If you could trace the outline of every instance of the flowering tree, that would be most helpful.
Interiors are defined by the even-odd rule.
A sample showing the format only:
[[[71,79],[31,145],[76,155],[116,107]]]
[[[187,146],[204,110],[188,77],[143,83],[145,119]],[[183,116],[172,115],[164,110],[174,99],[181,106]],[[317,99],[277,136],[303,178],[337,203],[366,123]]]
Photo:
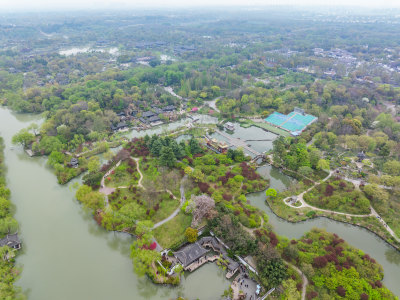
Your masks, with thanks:
[[[192,227],[196,227],[204,217],[206,217],[215,206],[215,201],[209,196],[205,194],[198,196],[192,196],[192,200],[195,204],[195,210],[194,208],[192,215],[193,213]]]

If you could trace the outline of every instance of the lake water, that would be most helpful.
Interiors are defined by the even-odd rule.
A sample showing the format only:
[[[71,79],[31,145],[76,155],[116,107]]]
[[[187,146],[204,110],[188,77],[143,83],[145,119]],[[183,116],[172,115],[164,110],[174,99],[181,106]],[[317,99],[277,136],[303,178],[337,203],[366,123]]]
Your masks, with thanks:
[[[20,233],[23,243],[23,250],[16,261],[23,266],[22,276],[17,283],[27,294],[29,299],[42,300],[69,299],[174,299],[180,295],[193,299],[197,297],[201,299],[216,299],[231,284],[225,277],[225,273],[212,264],[206,265],[192,274],[185,274],[182,285],[176,288],[154,285],[146,278],[138,278],[133,271],[129,250],[132,239],[129,235],[106,232],[95,223],[90,215],[86,213],[74,198],[74,190],[70,188],[71,184],[64,186],[58,184],[56,178],[46,164],[45,158],[30,158],[18,147],[11,146],[11,139],[14,134],[34,121],[40,121],[40,117],[14,114],[4,108],[0,108],[0,133],[5,140],[6,145],[5,149],[8,185],[12,192],[11,200],[18,207],[15,216],[20,224]],[[208,286],[204,289],[200,282]]]
[[[150,129],[141,131],[133,130],[126,134],[126,137],[131,138],[138,137],[142,137],[146,135],[160,134],[169,131],[174,130],[187,124],[192,121],[192,120],[188,118],[183,119],[176,122],[169,123],[158,126],[156,126]],[[191,116],[195,117],[194,118],[198,119],[197,123],[200,124],[216,124],[218,121],[218,119],[214,117],[207,115],[195,114]]]
[[[70,189],[71,184],[63,186],[58,184],[56,178],[46,164],[45,158],[29,158],[20,148],[11,146],[11,139],[14,134],[31,123],[42,121],[39,116],[15,114],[4,108],[0,108],[0,132],[6,143],[5,155],[6,159],[8,185],[12,192],[11,200],[16,206],[16,218],[20,223],[20,233],[23,243],[23,249],[16,261],[23,266],[22,276],[17,283],[27,294],[29,299],[39,300],[68,299],[84,300],[91,299],[174,299],[179,295],[192,299],[217,299],[230,284],[225,278],[225,273],[214,264],[208,264],[191,274],[185,274],[179,287],[174,288],[152,284],[147,278],[138,278],[133,271],[129,255],[132,238],[127,235],[107,232],[100,228],[74,198],[74,190]],[[297,238],[313,227],[322,227],[338,234],[351,244],[361,249],[376,259],[385,269],[385,285],[400,296],[400,287],[398,280],[400,273],[400,253],[395,250],[372,233],[360,228],[322,218],[293,225],[276,217],[265,203],[265,194],[261,192],[248,195],[250,202],[270,215],[270,223],[274,226],[277,233],[292,238]],[[268,167],[261,167],[260,173],[271,177],[271,186],[281,190],[290,182],[290,178]],[[203,122],[215,120],[204,117]],[[156,133],[161,128],[155,128],[150,131]],[[145,131],[135,133],[143,136]],[[170,124],[164,126],[171,127],[176,125]],[[134,132],[130,132],[131,137],[135,136]]]
[[[250,146],[253,149],[260,153],[271,150],[273,147],[273,142],[277,137],[277,135],[266,131],[258,127],[253,126],[246,128],[241,127],[239,123],[233,123],[235,127],[234,132],[228,132],[224,130],[226,134],[243,141],[246,141],[246,145]],[[211,137],[221,141],[228,142],[227,138],[216,132],[212,134],[211,133]],[[244,153],[254,157],[254,154],[244,149]]]
[[[253,206],[257,207],[269,215],[269,223],[273,226],[274,230],[277,234],[285,236],[291,239],[298,239],[306,232],[315,227],[319,228],[323,228],[330,232],[338,234],[342,238],[351,245],[362,250],[375,259],[383,266],[385,277],[383,282],[394,293],[399,296],[400,292],[399,278],[400,274],[400,252],[395,249],[376,235],[365,229],[326,218],[318,218],[297,223],[292,223],[278,217],[274,214],[266,202],[265,191],[248,194],[247,198]],[[270,166],[263,166],[258,169],[259,174],[270,179],[271,186],[281,191],[288,187],[293,179],[282,173],[277,169]]]
[[[61,50],[59,52],[60,55],[71,56],[76,55],[80,53],[96,52],[100,52],[102,53],[106,52],[112,55],[117,55],[118,53],[118,48],[114,47],[108,48],[91,48],[87,46],[85,47],[75,47],[67,49]]]

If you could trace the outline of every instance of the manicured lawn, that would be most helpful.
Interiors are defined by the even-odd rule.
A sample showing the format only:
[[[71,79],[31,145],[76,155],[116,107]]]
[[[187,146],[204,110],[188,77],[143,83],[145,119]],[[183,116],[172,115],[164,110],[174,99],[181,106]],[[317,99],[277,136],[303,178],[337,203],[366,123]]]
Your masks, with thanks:
[[[267,123],[262,122],[262,123],[255,122],[251,121],[252,125],[259,127],[271,132],[285,137],[289,137],[290,135],[290,133],[288,132],[273,126]]]
[[[165,248],[169,248],[181,242],[184,242],[185,238],[184,233],[187,227],[191,226],[192,216],[190,215],[185,215],[184,213],[180,212],[177,216],[168,222],[157,228],[153,232],[155,237],[159,244]]]
[[[161,197],[162,197],[163,201],[159,202],[159,208],[154,214],[151,219],[154,223],[156,223],[167,218],[169,216],[179,207],[180,203],[181,202],[177,199],[171,199],[169,193],[162,193]]]

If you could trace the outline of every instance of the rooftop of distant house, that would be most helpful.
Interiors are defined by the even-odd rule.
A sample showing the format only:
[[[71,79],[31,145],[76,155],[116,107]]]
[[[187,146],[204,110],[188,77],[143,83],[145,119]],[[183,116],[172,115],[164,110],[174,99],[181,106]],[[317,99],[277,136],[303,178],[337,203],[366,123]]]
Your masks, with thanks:
[[[0,247],[7,246],[11,248],[18,249],[20,248],[21,242],[16,232],[15,234],[11,234],[1,239],[0,240]]]
[[[143,112],[142,115],[143,118],[147,118],[151,117],[155,115],[155,113],[151,111],[145,111],[147,112]]]

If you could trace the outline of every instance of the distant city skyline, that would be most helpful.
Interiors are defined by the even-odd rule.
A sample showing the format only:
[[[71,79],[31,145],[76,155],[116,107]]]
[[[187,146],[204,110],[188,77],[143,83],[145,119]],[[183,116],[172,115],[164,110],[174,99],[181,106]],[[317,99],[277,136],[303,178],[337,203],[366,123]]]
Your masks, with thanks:
[[[381,8],[396,7],[400,8],[400,0],[335,0],[331,1],[321,0],[192,0],[188,1],[178,0],[0,0],[0,11],[38,11],[61,10],[101,9],[122,9],[140,7],[155,8],[209,6],[267,6],[274,5],[279,6],[283,5],[298,6],[351,6],[372,7]]]

